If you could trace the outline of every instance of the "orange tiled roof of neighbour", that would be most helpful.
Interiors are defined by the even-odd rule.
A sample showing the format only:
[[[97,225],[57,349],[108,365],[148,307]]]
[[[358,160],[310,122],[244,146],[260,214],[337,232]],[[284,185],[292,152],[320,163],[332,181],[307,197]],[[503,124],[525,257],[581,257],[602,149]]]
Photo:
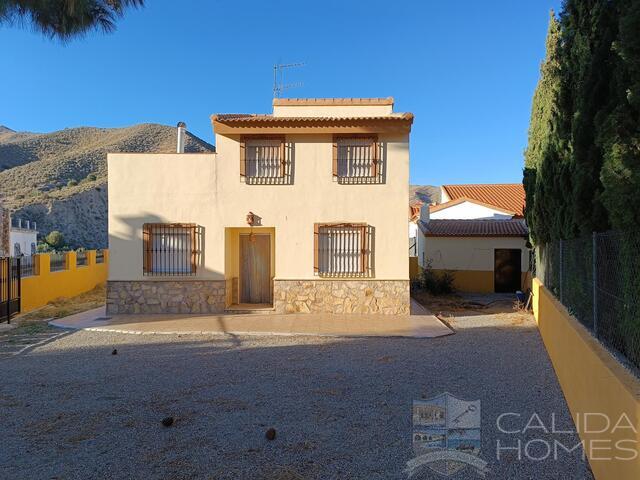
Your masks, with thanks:
[[[447,202],[429,206],[429,212],[432,213],[466,202],[472,203],[503,212],[503,213],[508,214],[515,216],[521,215],[522,212],[517,212],[513,210],[509,210],[495,205],[479,201],[475,199],[463,196]]]
[[[512,212],[516,212],[520,217],[523,214],[525,205],[525,192],[522,184],[515,183],[513,184],[472,184],[450,185],[443,185],[443,188],[452,201],[462,197],[468,198]]]

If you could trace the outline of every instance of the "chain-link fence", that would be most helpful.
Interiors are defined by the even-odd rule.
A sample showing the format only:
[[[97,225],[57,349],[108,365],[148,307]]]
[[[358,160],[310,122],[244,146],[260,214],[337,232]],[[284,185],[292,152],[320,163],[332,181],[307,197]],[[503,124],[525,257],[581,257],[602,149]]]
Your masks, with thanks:
[[[640,291],[640,232],[610,232],[594,233],[592,236],[552,242],[536,249],[536,275],[570,312],[606,346],[624,357],[636,368],[640,368],[640,314],[638,310]]]

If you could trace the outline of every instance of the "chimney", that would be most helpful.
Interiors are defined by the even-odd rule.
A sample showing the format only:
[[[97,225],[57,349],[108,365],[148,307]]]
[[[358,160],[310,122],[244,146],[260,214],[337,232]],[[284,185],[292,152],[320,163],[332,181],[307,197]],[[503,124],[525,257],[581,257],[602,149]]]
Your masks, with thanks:
[[[177,153],[184,153],[185,140],[186,132],[186,124],[183,122],[178,122],[177,127]]]

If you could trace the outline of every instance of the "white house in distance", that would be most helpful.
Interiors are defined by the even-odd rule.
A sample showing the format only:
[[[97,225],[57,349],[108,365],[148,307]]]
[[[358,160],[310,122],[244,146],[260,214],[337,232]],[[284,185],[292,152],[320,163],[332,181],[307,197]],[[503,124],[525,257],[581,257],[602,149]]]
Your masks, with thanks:
[[[37,227],[36,222],[12,217],[9,235],[10,254],[15,257],[23,255],[28,256],[36,254],[37,240]]]
[[[393,112],[393,98],[351,98],[343,99],[274,99],[272,114],[221,114],[212,116],[216,153],[183,154],[178,141],[177,154],[139,154],[121,153],[108,155],[110,268],[107,289],[107,313],[215,313],[230,310],[270,310],[280,313],[342,313],[408,314],[410,305],[406,223],[409,188],[409,140],[413,114]]]
[[[442,203],[437,205],[424,205],[421,210],[419,224],[424,247],[418,251],[419,266],[432,268],[435,272],[450,271],[454,276],[454,286],[458,291],[479,292],[511,292],[527,288],[529,277],[529,264],[528,231],[523,217],[525,196],[523,184],[474,184],[470,185],[443,185],[441,191]]]

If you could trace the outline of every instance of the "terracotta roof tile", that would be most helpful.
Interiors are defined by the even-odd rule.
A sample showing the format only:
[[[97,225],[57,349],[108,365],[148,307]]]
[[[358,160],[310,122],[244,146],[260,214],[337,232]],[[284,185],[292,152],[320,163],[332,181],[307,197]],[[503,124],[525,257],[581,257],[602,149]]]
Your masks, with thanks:
[[[519,213],[513,210],[508,210],[498,206],[485,203],[472,198],[464,197],[460,197],[458,198],[447,202],[429,206],[429,212],[434,213],[447,208],[467,202],[473,203],[482,206],[496,210],[514,216],[522,215]]]
[[[455,220],[435,219],[425,223],[420,221],[420,227],[426,236],[437,237],[527,237],[528,231],[525,221],[521,219],[501,220]]]
[[[304,122],[311,123],[351,122],[368,121],[413,121],[414,117],[412,113],[395,113],[393,114],[380,116],[340,117],[285,117],[275,116],[268,114],[218,114],[211,117],[213,121],[227,124],[230,123],[267,123],[271,124],[278,123]]]
[[[464,197],[476,200],[485,204],[494,206],[512,212],[516,212],[517,215],[523,215],[525,203],[525,192],[522,184],[468,184],[466,185],[443,185],[443,188],[452,200]]]
[[[409,207],[409,220],[413,221],[417,219],[421,216],[420,215],[421,208],[423,204],[422,202],[416,202],[418,203],[411,204]]]

